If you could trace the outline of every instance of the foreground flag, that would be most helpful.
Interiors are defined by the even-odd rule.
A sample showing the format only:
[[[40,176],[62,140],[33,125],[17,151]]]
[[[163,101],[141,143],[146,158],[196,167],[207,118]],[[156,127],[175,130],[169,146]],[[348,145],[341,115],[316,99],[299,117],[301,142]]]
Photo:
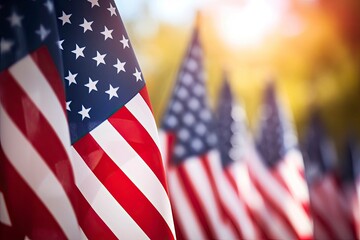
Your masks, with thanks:
[[[291,123],[285,114],[285,110],[279,104],[277,100],[274,83],[270,81],[265,90],[263,108],[259,128],[259,135],[257,145],[263,164],[267,170],[265,172],[261,166],[251,168],[251,174],[254,182],[258,189],[271,207],[280,215],[287,224],[288,228],[297,239],[312,239],[312,223],[309,210],[309,202],[308,191],[304,175],[303,159],[296,145],[296,137],[292,128]]]
[[[219,153],[216,149],[217,139],[215,129],[215,123],[209,107],[206,91],[203,65],[202,61],[203,53],[200,43],[198,29],[195,29],[188,49],[179,72],[169,104],[164,116],[162,124],[163,133],[162,137],[164,145],[163,153],[166,160],[169,188],[172,206],[173,207],[177,238],[182,239],[238,239],[242,237],[239,229],[230,222],[228,217],[232,209],[228,205],[224,205],[227,195],[219,192],[219,184],[227,191],[230,186],[225,184]]]
[[[244,114],[236,103],[235,99],[233,99],[232,93],[225,74],[223,85],[220,93],[218,106],[217,107],[217,120],[218,144],[221,157],[221,161],[224,175],[231,184],[231,188],[228,189],[229,192],[227,201],[231,203],[232,210],[230,210],[229,216],[233,223],[238,224],[238,228],[242,231],[242,239],[264,239],[256,223],[256,218],[246,202],[246,198],[251,196],[243,196],[251,194],[244,189],[246,182],[242,182],[246,176],[240,176],[248,173],[243,169],[244,163],[241,158],[245,150],[240,148],[246,145],[240,141],[246,141],[246,137],[238,135],[246,134],[245,125],[240,122],[243,118],[240,114]]]
[[[80,230],[76,215],[77,210],[76,187],[70,159],[70,140],[65,107],[65,94],[61,76],[61,59],[60,52],[56,45],[58,39],[56,17],[53,11],[53,4],[49,0],[47,4],[31,1],[17,1],[1,1],[0,16],[0,139],[1,146],[0,151],[0,239],[22,239],[26,237],[32,239],[80,239]]]
[[[311,205],[311,210],[314,222],[314,235],[316,239],[352,239],[350,232],[351,231],[345,217],[344,212],[341,208],[341,203],[342,193],[335,174],[335,163],[336,159],[334,147],[328,136],[327,136],[318,111],[312,111],[311,117],[304,145],[304,155],[306,170],[306,174],[309,186]]]
[[[47,58],[32,57],[33,63],[19,67],[20,77],[26,78],[36,63],[40,65],[34,79],[43,79],[42,75],[55,79],[54,70],[58,69],[63,74],[66,87],[66,100],[55,95],[51,99],[49,93],[41,99],[36,92],[33,100],[41,111],[43,107],[50,109],[49,118],[58,124],[66,125],[65,106],[67,113],[71,137],[58,133],[59,129],[51,125],[48,127],[54,134],[45,133],[43,138],[33,135],[32,131],[46,129],[43,122],[35,122],[32,128],[24,124],[36,143],[44,147],[51,161],[55,153],[52,149],[55,134],[59,135],[60,141],[68,141],[63,148],[68,149],[71,155],[71,164],[74,174],[74,178],[67,177],[63,164],[53,164],[54,171],[59,171],[65,179],[75,181],[77,188],[72,190],[77,204],[76,217],[72,222],[69,214],[50,196],[53,209],[62,217],[57,223],[65,233],[60,238],[78,239],[78,237],[67,233],[65,227],[70,226],[79,230],[83,238],[98,239],[174,239],[175,233],[163,166],[159,149],[157,130],[141,72],[121,19],[113,1],[59,1],[53,2],[49,0],[41,3],[28,1],[8,4],[9,12],[4,15],[4,22],[10,21],[12,30],[23,20],[25,33],[30,35],[10,44],[11,36],[2,41],[2,52],[16,44],[13,55],[18,56],[18,50],[31,45],[37,42],[41,46],[45,41],[51,57],[61,49],[62,61],[55,58],[55,65]],[[54,191],[58,192],[57,188],[52,190],[44,189],[40,183],[48,183],[47,175],[41,176],[26,164],[31,179],[36,178],[34,190],[38,197]],[[37,120],[40,116],[28,108],[28,101],[21,101],[24,106],[19,106],[18,111],[29,115]],[[57,115],[53,113],[57,98],[62,109]],[[32,82],[27,88],[44,90],[43,86]],[[37,18],[45,14],[52,15],[52,21]],[[44,231],[37,231],[45,238],[51,238],[51,233]],[[24,37],[16,28],[13,36]],[[22,144],[17,142],[8,145],[10,149]],[[43,224],[47,224],[47,219],[39,219]],[[56,23],[57,27],[50,28],[50,23]],[[69,182],[59,180],[67,187]],[[11,210],[8,206],[10,220],[12,220]],[[49,84],[52,89],[60,85]],[[32,221],[28,221],[24,225],[31,226]],[[1,137],[2,144],[8,140]],[[66,225],[62,227],[60,220],[64,221]],[[25,5],[20,10],[15,7]],[[69,128],[61,128],[67,133]],[[58,217],[50,212],[50,217]],[[13,186],[5,185],[6,189]]]

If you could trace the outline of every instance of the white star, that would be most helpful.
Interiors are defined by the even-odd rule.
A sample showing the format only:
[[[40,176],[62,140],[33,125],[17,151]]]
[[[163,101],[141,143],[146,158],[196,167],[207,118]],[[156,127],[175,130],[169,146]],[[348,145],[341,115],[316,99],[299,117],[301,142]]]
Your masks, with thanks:
[[[85,47],[80,48],[76,43],[76,49],[72,51],[70,51],[76,55],[76,60],[79,56],[84,57],[84,53],[83,52],[85,48]]]
[[[62,12],[62,16],[57,18],[60,19],[62,21],[62,25],[65,25],[67,23],[71,24],[70,18],[72,14],[66,14],[63,10]]]
[[[99,6],[100,8],[98,1],[100,0],[89,0],[87,1],[91,3],[91,8],[93,8],[95,6]]]
[[[51,31],[47,29],[41,24],[39,28],[36,32],[40,37],[42,42],[43,41],[44,41],[50,33]]]
[[[70,105],[72,101],[67,101],[66,104],[66,110],[71,111]]]
[[[125,47],[129,48],[129,40],[125,38],[124,34],[122,37],[123,37],[122,40],[119,41],[123,44],[123,49],[127,48]]]
[[[120,87],[113,88],[111,84],[109,84],[109,90],[105,91],[105,93],[109,94],[109,100],[113,99],[111,98],[113,97],[117,97],[118,99],[118,95],[117,92],[119,88]]]
[[[9,52],[11,48],[14,44],[14,42],[9,40],[7,40],[3,38],[2,38],[0,42],[0,52],[1,54]]]
[[[57,41],[57,42],[59,49],[64,50],[62,45],[64,41],[65,40],[61,40]]]
[[[93,59],[97,62],[97,66],[101,63],[105,64],[104,57],[108,54],[100,54],[97,50],[97,56],[93,58],[91,59]]]
[[[24,17],[19,15],[15,12],[13,12],[11,16],[6,19],[11,23],[9,24],[13,27],[18,26],[18,27],[22,27],[22,23],[21,22]]]
[[[104,39],[105,41],[108,37],[109,38],[113,39],[112,34],[113,30],[111,29],[109,30],[105,25],[104,27],[104,31],[100,33],[104,35],[105,39]]]
[[[136,83],[138,81],[142,81],[141,72],[138,71],[136,67],[135,69],[135,73],[132,74],[136,77]]]
[[[92,26],[91,28],[91,23],[92,25],[93,21],[89,22],[84,18],[84,23],[80,24],[79,26],[83,27],[84,31],[84,33],[88,30],[93,31]]]
[[[72,83],[77,84],[76,79],[75,79],[78,74],[79,73],[73,74],[69,71],[68,72],[68,76],[64,78],[67,79],[69,82],[69,87]]]
[[[86,85],[85,83],[86,88],[87,86],[89,90],[89,94],[92,90],[97,91],[99,90],[97,88],[96,85],[98,83],[98,79],[97,81],[92,81],[91,77],[90,79],[89,77],[89,81]]]
[[[113,66],[117,69],[117,73],[119,73],[121,71],[126,72],[124,66],[126,63],[127,62],[122,62],[118,59],[117,58],[117,63],[114,65]]]
[[[54,9],[54,7],[53,2],[52,2],[49,0],[47,0],[44,4],[44,6],[48,9],[49,13],[52,13]]]
[[[110,11],[112,17],[113,15],[117,16],[116,12],[116,8],[112,6],[111,2],[110,5],[110,7],[106,9],[109,11]]]
[[[89,118],[90,120],[89,111],[92,109],[90,108],[85,108],[82,104],[82,110],[78,112],[82,117],[82,120],[84,120],[84,118]]]

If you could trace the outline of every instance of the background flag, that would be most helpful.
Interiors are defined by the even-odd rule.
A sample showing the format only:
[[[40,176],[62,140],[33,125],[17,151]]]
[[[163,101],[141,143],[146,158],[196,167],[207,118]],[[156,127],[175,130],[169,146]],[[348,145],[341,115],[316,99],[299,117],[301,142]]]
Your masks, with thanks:
[[[352,235],[352,239],[358,239],[357,230],[357,226],[360,216],[359,201],[356,190],[356,166],[360,160],[360,150],[357,142],[354,137],[349,136],[346,140],[344,148],[345,152],[340,170],[340,182],[341,190],[339,198],[340,198],[340,204],[341,209],[344,213],[345,217],[345,223],[349,225],[350,233]]]
[[[309,208],[309,202],[308,191],[304,175],[303,159],[299,151],[296,146],[296,138],[289,119],[286,114],[285,109],[279,104],[276,96],[275,87],[273,82],[269,82],[265,89],[263,107],[260,118],[257,145],[263,164],[251,167],[251,175],[255,184],[266,200],[271,206],[283,219],[287,223],[288,229],[292,231],[294,236],[299,239],[312,239],[312,225]]]
[[[293,237],[286,224],[276,211],[274,211],[255,186],[250,177],[249,170],[254,162],[260,163],[260,160],[249,132],[247,128],[245,111],[239,103],[236,104],[233,98],[229,84],[225,81],[222,89],[217,112],[219,124],[219,144],[222,155],[222,162],[225,167],[225,173],[230,180],[229,180],[239,193],[240,200],[244,203],[237,204],[244,204],[248,215],[251,219],[254,228],[257,232],[257,236],[261,239],[288,239]],[[225,162],[223,159],[228,159]]]
[[[209,106],[206,92],[204,71],[202,62],[203,52],[200,43],[198,29],[196,28],[193,33],[189,46],[178,75],[170,101],[162,122],[163,135],[161,137],[164,144],[163,153],[168,162],[166,163],[170,193],[178,239],[228,239],[241,238],[233,227],[227,216],[228,206],[223,206],[224,195],[220,195],[218,184],[223,185],[225,180],[222,171],[219,153],[216,149],[217,139],[214,120]]]
[[[243,194],[240,190],[242,183],[239,181],[244,180],[238,175],[247,174],[242,171],[241,152],[244,145],[240,142],[246,138],[240,134],[246,134],[245,126],[240,122],[244,118],[240,115],[244,113],[236,105],[236,101],[233,97],[227,78],[226,74],[224,74],[224,79],[221,91],[220,91],[217,109],[217,121],[218,145],[221,157],[221,161],[224,175],[232,187],[228,189],[229,193],[226,200],[230,202],[229,217],[237,228],[241,231],[241,235],[243,239],[261,239],[261,234],[255,222],[255,219],[245,202]]]
[[[351,239],[350,231],[349,227],[346,223],[344,213],[341,209],[340,201],[341,195],[341,190],[337,180],[335,168],[336,154],[332,143],[326,134],[325,130],[318,111],[313,110],[306,136],[304,145],[306,173],[309,185],[311,204],[311,210],[314,221],[314,234],[316,239],[343,239]]]
[[[82,237],[93,239],[103,238],[108,239],[122,238],[129,239],[173,239],[175,234],[170,204],[168,197],[164,171],[160,154],[157,131],[143,77],[121,19],[113,1],[84,0],[71,2],[65,1],[46,1],[39,3],[24,1],[29,5],[25,8],[31,15],[36,7],[51,14],[56,25],[54,29],[49,27],[49,22],[44,20],[35,22],[30,14],[26,24],[34,24],[34,29],[26,28],[34,39],[36,35],[39,41],[47,41],[50,52],[61,51],[62,60],[55,62],[57,67],[63,74],[66,91],[66,100],[62,99],[60,105],[66,108],[70,130],[71,148],[69,142],[66,147],[71,155],[71,165],[73,169],[77,188],[74,191],[78,205],[76,213],[81,230]],[[4,21],[10,18],[17,23],[24,13],[16,12],[20,17],[12,16],[9,12]],[[50,65],[48,60],[41,59],[41,63],[45,65],[46,72]],[[52,109],[52,103],[45,98],[41,102]],[[56,116],[56,122],[67,123],[66,119]],[[9,42],[4,42],[1,48],[9,48]],[[19,46],[26,47],[25,41],[19,41]],[[66,223],[76,228],[78,224]],[[56,165],[54,169],[61,169],[61,165]],[[74,239],[78,238],[66,235],[67,238]],[[65,116],[65,108],[61,113]],[[8,4],[11,10],[13,4]]]

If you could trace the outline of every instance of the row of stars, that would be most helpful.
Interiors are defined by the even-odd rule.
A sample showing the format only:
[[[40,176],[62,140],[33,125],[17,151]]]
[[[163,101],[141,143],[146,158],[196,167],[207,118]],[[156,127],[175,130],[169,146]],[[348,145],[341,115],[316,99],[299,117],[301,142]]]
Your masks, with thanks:
[[[98,66],[101,64],[102,64],[106,65],[105,58],[107,54],[102,54],[97,51],[96,56],[92,58],[95,62],[96,60],[96,66]],[[74,50],[70,51],[75,54],[75,59],[77,59],[80,57],[84,57],[85,59],[84,51],[86,47],[79,47],[78,44],[74,44],[76,45]],[[117,62],[113,66],[117,69],[117,73],[122,72],[120,71],[126,72],[125,67],[126,62],[121,62],[117,57]],[[58,45],[61,50],[64,50],[62,46],[64,40],[62,40],[58,42]],[[141,80],[140,78],[139,80]]]
[[[0,40],[0,53],[3,54],[9,52],[14,45],[14,41],[7,39],[6,40],[3,36]],[[34,32],[40,37],[41,41],[44,41],[48,36],[51,32],[51,30],[47,29],[41,24],[40,24],[39,28]]]
[[[85,18],[83,18],[83,23],[79,24],[79,26],[83,28],[83,33],[85,33],[88,31],[93,31],[92,27],[92,23],[93,25],[94,21],[89,21]],[[72,24],[70,20],[70,18],[72,14],[66,14],[63,10],[62,12],[62,16],[57,18],[62,21],[62,26],[64,26],[66,24]],[[113,39],[112,32],[115,30],[111,29],[108,29],[105,25],[104,27],[104,31],[100,32],[103,36],[104,34],[104,40],[111,39]],[[120,41],[123,45],[123,48],[128,47],[129,47],[128,42],[128,41],[123,35],[123,39]]]
[[[110,84],[109,83],[109,88],[105,93],[109,95],[109,99],[110,101],[113,97],[117,98],[119,97],[117,92],[119,89],[119,87],[114,87]],[[91,106],[90,108],[85,108],[82,104],[82,109],[77,113],[81,115],[83,121],[85,118],[89,118],[90,119],[89,111],[91,110]],[[98,91],[96,85],[98,81],[92,81],[90,77],[89,79],[89,83],[84,85],[89,88],[89,93],[94,90],[94,91]],[[71,111],[70,105],[72,102],[71,100],[66,102],[66,110]]]
[[[79,73],[71,73],[71,71],[68,71],[68,76],[64,78],[69,81],[69,85],[67,86],[70,86],[72,84],[77,84],[76,78],[78,74]],[[139,71],[135,66],[135,73],[134,71],[133,76],[135,76],[136,80],[136,82],[141,81],[142,81],[141,72],[142,71]],[[91,78],[89,78],[90,80],[89,79],[89,83],[90,85]],[[116,64],[113,66],[117,68],[115,65],[118,65]],[[91,92],[90,90],[89,93]],[[119,63],[119,60],[118,61]]]

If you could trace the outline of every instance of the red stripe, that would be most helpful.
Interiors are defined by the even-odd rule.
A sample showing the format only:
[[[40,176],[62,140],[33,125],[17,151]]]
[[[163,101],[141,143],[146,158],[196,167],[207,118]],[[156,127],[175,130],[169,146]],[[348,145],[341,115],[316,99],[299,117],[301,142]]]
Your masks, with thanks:
[[[181,166],[177,166],[174,170],[178,173],[180,180],[180,185],[181,183],[183,189],[186,189],[185,194],[186,192],[187,198],[191,204],[192,209],[195,214],[197,217],[202,227],[203,231],[206,235],[206,239],[216,239],[216,235],[210,224],[210,223],[205,213],[206,210],[202,204],[197,193],[192,184],[191,178],[187,172],[184,168],[184,166],[180,165]],[[188,223],[184,223],[182,224],[186,224]],[[181,211],[181,209],[178,210]]]
[[[61,104],[62,108],[65,114],[65,94],[63,82],[56,67],[50,54],[47,48],[45,46],[40,48],[31,54],[31,58],[36,64],[42,73],[44,74],[45,78],[50,85],[59,101]]]
[[[173,239],[172,233],[167,224],[160,214],[143,194],[112,160],[101,148],[89,133],[81,139],[73,145],[88,166],[117,201],[127,212],[132,218],[146,234],[150,239]],[[96,158],[97,163],[94,167],[94,158]],[[97,152],[96,156],[94,156],[94,152]]]
[[[165,166],[171,167],[172,163],[173,151],[174,146],[176,137],[175,134],[167,133],[166,134],[166,143],[167,159],[165,159],[166,163]]]
[[[157,146],[150,135],[146,130],[132,114],[125,106],[111,116],[108,120],[112,125],[136,152],[155,174],[167,192],[167,186],[165,178],[165,172],[160,152]]]
[[[202,156],[201,161],[207,175],[208,180],[209,179],[211,187],[214,191],[215,201],[218,209],[220,209],[220,214],[222,222],[230,221],[229,222],[236,235],[239,239],[241,239],[245,236],[242,235],[241,229],[238,228],[236,223],[236,219],[234,219],[232,215],[224,205],[222,204],[219,191],[218,188],[215,183],[216,176],[213,175],[208,162],[206,158],[206,156]]]
[[[175,229],[176,235],[176,239],[179,240],[184,240],[186,239],[182,228],[181,229],[181,224],[179,222],[178,217],[176,213],[176,211],[172,211],[174,222]]]
[[[67,154],[62,144],[57,135],[37,107],[7,71],[6,71],[1,74],[2,80],[0,94],[1,102],[5,110],[18,128],[40,155],[50,169],[60,182],[71,201],[74,205],[76,196],[74,196],[72,191],[76,188],[71,165]]]
[[[147,104],[150,110],[153,112],[152,106],[150,100],[146,86],[146,84],[139,92],[139,93]]]
[[[231,172],[231,165],[229,165],[222,171],[224,171],[224,175],[234,191],[235,191],[238,196],[239,194],[238,186],[236,182],[236,181],[233,176]]]
[[[37,196],[24,181],[22,177],[17,172],[10,163],[10,162],[5,155],[2,148],[0,148],[0,156],[1,172],[7,188],[3,191],[9,214],[11,217],[12,224],[16,231],[20,235],[25,235],[31,239],[65,239],[66,237],[64,233],[56,221],[46,207]],[[34,169],[34,173],[36,173],[36,169]]]
[[[24,235],[19,232],[18,232],[16,228],[5,225],[0,222],[0,239],[24,239],[25,237]]]

